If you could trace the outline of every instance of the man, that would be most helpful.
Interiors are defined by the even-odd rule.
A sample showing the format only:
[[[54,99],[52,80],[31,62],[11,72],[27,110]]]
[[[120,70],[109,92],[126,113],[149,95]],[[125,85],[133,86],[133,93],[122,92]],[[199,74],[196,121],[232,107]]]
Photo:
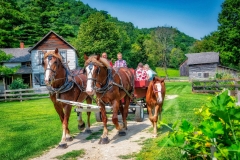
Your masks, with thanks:
[[[122,54],[120,53],[118,53],[117,56],[118,59],[115,63],[113,67],[119,68],[120,67],[127,67],[127,65],[126,61],[122,59]]]
[[[107,53],[105,52],[102,53],[102,58],[106,58],[108,61],[111,67],[113,67],[113,65],[110,59],[109,61],[107,58]]]

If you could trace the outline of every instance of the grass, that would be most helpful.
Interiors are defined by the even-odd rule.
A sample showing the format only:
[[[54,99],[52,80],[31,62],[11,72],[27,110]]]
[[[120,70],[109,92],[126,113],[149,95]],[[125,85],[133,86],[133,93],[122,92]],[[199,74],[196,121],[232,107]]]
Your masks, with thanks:
[[[179,77],[180,75],[180,73],[178,69],[167,68],[167,72],[169,77]],[[158,67],[157,67],[155,71],[156,71],[157,75],[161,77],[165,77],[166,76],[164,68]]]
[[[85,151],[82,149],[80,150],[74,150],[63,155],[55,157],[56,158],[59,160],[77,160],[77,158],[81,158],[85,155]]]
[[[0,102],[1,115],[0,120],[0,144],[2,144],[0,151],[0,159],[3,160],[28,159],[41,154],[48,149],[56,145],[60,142],[62,131],[61,123],[52,103],[49,99],[43,99],[39,100],[32,100],[20,102]],[[214,96],[207,94],[193,94],[191,91],[191,83],[187,82],[166,82],[167,95],[178,95],[177,98],[170,100],[165,100],[163,110],[162,117],[163,121],[171,125],[177,120],[185,119],[193,123],[198,124],[198,120],[194,113],[194,108],[198,108],[206,102],[208,98]],[[138,160],[152,159],[156,160],[181,159],[181,152],[176,148],[168,147],[161,143],[164,136],[166,136],[168,130],[166,127],[162,127],[159,131],[159,136],[155,139],[146,139],[143,144],[144,144],[142,149],[139,153],[120,156],[123,159],[128,159],[135,158]],[[69,128],[72,135],[79,132],[77,128],[77,120],[76,113],[72,111],[69,123]],[[88,139],[98,138],[100,134],[89,136]],[[96,122],[93,112],[91,118],[91,123]],[[74,159],[75,152],[70,153],[70,159]],[[85,121],[86,119],[86,114],[83,113]]]
[[[3,160],[27,159],[32,157],[34,155],[38,155],[42,154],[45,150],[50,148],[59,143],[61,139],[62,133],[62,128],[60,119],[53,106],[53,104],[50,99],[42,99],[38,100],[32,100],[20,102],[0,102],[1,115],[0,120],[0,144],[2,144],[0,151],[0,159]],[[76,113],[72,110],[71,116],[69,122],[69,127],[71,134],[78,133],[77,124],[77,118]],[[91,114],[91,123],[95,122],[94,114]],[[83,117],[86,122],[86,115],[87,114],[83,113]]]
[[[163,108],[162,119],[165,123],[167,123],[171,126],[174,122],[182,119],[186,119],[194,124],[198,124],[198,119],[194,112],[194,108],[200,108],[208,99],[214,95],[204,94],[193,94],[191,91],[191,83],[187,82],[166,82],[167,95],[178,95],[178,97],[174,99],[170,100],[165,100]],[[177,159],[180,160],[185,158],[181,158],[181,154],[179,148],[167,147],[166,145],[162,144],[162,140],[164,136],[166,136],[169,129],[163,126],[158,130],[159,134],[156,139],[148,139],[144,141],[144,145],[141,151],[134,157],[138,160],[146,160],[144,159],[153,160],[173,160]]]

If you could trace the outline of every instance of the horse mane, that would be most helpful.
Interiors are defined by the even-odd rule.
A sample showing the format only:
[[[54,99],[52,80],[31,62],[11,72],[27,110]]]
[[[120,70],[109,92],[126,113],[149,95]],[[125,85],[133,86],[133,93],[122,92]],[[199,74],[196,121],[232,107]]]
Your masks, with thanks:
[[[59,51],[57,55],[55,52],[56,51],[49,51],[44,54],[44,59],[50,55],[51,55],[59,59],[61,60],[59,61],[62,61],[62,57],[59,53]]]
[[[108,68],[111,68],[110,64],[106,58],[102,58],[101,56],[99,60],[97,60],[97,56],[95,55],[91,55],[93,56],[89,56],[85,63],[85,67],[86,66],[91,62],[98,64],[97,65],[102,67],[105,66]]]

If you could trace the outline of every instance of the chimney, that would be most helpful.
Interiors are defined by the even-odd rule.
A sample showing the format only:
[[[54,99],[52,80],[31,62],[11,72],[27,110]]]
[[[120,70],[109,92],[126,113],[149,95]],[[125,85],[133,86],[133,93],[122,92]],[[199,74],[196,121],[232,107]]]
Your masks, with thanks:
[[[20,42],[20,48],[23,49],[24,47],[24,42]]]

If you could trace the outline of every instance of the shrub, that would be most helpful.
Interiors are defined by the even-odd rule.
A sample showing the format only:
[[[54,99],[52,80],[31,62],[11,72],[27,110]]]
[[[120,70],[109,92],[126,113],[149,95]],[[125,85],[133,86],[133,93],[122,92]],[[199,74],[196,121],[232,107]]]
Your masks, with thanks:
[[[228,89],[212,99],[211,101],[199,109],[195,112],[200,116],[200,122],[199,126],[194,126],[189,122],[183,119],[178,129],[176,127],[177,121],[171,128],[173,132],[170,133],[168,137],[164,140],[168,145],[180,148],[182,151],[183,156],[187,157],[191,159],[227,159],[236,160],[240,159],[240,107],[236,105],[235,98],[228,96]],[[166,123],[165,125],[169,127]]]
[[[14,80],[13,81],[10,85],[10,89],[24,89],[28,88],[28,85],[23,83],[23,79],[19,78],[18,78]]]

